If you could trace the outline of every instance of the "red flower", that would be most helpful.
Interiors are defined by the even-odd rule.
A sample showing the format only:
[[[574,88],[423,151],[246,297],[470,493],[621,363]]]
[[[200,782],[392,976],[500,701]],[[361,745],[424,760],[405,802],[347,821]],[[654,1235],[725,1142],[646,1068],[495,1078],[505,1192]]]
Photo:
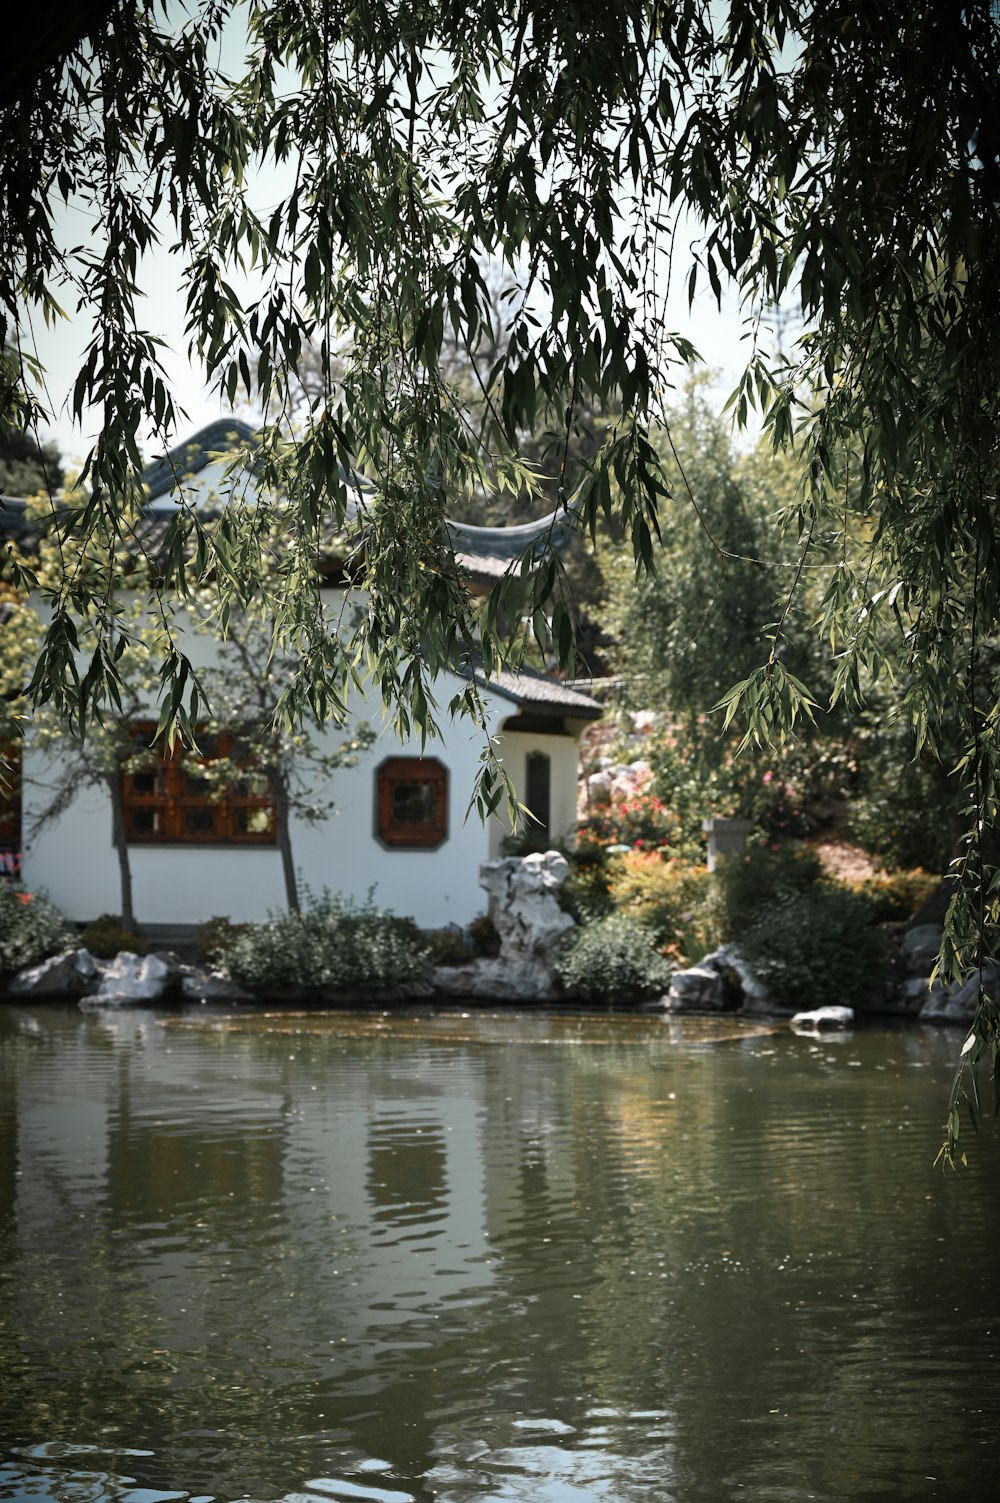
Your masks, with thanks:
[[[33,898],[33,894],[26,892],[20,892],[16,894],[19,901],[20,901],[24,904],[28,904],[32,902]]]

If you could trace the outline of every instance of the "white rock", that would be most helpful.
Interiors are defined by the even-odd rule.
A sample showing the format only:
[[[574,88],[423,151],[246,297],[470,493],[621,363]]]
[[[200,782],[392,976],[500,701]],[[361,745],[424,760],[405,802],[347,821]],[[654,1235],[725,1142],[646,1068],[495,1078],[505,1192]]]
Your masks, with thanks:
[[[550,851],[521,858],[498,858],[483,864],[480,869],[480,883],[491,899],[491,913],[500,939],[501,955],[508,964],[515,959],[547,955],[574,926],[573,918],[559,907],[557,895],[568,873],[568,862],[560,853]]]
[[[87,999],[114,999],[116,1003],[129,1001],[138,1002],[159,1001],[180,977],[180,967],[175,957],[167,953],[153,954],[142,957],[123,950],[104,967],[101,981],[96,992]]]
[[[790,1021],[790,1027],[797,1032],[814,1032],[826,1029],[840,1029],[849,1027],[854,1024],[855,1016],[853,1009],[847,1006],[827,1005],[815,1009],[794,1014]]]
[[[181,983],[181,994],[188,1000],[235,1002],[253,1000],[253,995],[223,973],[218,971],[207,971],[195,969],[184,974]]]
[[[499,957],[471,961],[466,965],[435,969],[435,986],[437,991],[486,999],[536,1001],[551,1000],[559,994],[551,963],[575,925],[572,917],[559,907],[557,895],[568,873],[568,862],[559,852],[551,851],[520,858],[497,858],[480,866],[480,883],[490,897],[491,914],[500,939]]]
[[[81,947],[61,953],[18,973],[8,984],[7,991],[12,994],[38,996],[78,995],[87,989],[99,972],[97,963],[87,950]]]

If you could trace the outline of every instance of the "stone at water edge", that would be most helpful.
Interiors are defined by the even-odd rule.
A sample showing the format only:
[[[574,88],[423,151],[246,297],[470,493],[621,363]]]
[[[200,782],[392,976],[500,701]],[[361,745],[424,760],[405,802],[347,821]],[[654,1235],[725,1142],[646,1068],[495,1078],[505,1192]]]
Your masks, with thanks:
[[[947,987],[933,986],[917,1017],[923,1022],[970,1024],[973,1020],[979,1003],[980,989],[980,976],[978,972],[970,976],[963,982],[956,982]],[[981,978],[982,988],[994,1002],[1000,1001],[1000,967],[984,967]]]
[[[102,967],[101,979],[98,988],[81,998],[80,1005],[84,1010],[106,1007],[118,1007],[155,1003],[176,992],[182,974],[180,962],[171,952],[162,952],[140,957],[131,952],[122,951]]]
[[[206,971],[195,969],[185,971],[181,983],[181,994],[187,1000],[195,1000],[203,1002],[249,1002],[255,1000],[254,995],[220,971]]]
[[[99,974],[99,965],[85,948],[79,947],[48,958],[37,965],[18,972],[5,987],[9,994],[24,996],[74,996],[86,991]]]
[[[489,896],[492,917],[500,940],[500,955],[495,958],[479,958],[457,967],[437,967],[434,974],[434,989],[447,994],[502,1001],[550,1001],[560,994],[551,963],[575,925],[572,917],[559,907],[557,895],[569,870],[567,861],[559,852],[551,851],[523,857],[496,858],[480,867],[480,884]]]
[[[909,976],[929,976],[937,960],[943,933],[941,925],[918,925],[904,932],[900,944],[900,958]]]
[[[828,1029],[842,1029],[852,1026],[855,1020],[854,1010],[848,1006],[826,1005],[812,1010],[797,1013],[791,1018],[789,1027],[796,1032],[812,1032]]]
[[[729,987],[721,973],[703,964],[681,971],[674,972],[665,1003],[669,1011],[720,1011],[733,1010]]]

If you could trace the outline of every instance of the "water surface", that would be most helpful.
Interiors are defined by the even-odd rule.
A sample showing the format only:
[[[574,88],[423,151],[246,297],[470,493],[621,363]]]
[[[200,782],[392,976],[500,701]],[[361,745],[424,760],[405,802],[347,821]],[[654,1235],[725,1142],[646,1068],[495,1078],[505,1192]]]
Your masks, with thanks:
[[[995,1264],[1000,1238],[1000,1151],[990,1136],[975,1141],[969,1170],[957,1175],[932,1168],[958,1039],[952,1031],[872,1031],[818,1040],[739,1022],[502,1014],[166,1015],[0,1007],[0,1498],[96,1503],[177,1500],[408,1503],[689,1503],[956,1499],[993,1495],[1000,1459],[1000,1325]]]

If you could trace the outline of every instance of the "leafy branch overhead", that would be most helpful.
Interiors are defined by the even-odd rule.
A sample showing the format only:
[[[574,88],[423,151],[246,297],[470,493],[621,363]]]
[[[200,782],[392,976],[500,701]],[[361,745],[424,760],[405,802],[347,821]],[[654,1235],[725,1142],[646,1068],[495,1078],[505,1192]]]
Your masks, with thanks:
[[[791,522],[806,552],[846,541],[822,606],[820,628],[839,656],[838,692],[849,697],[903,665],[909,715],[926,745],[958,717],[970,815],[965,873],[984,895],[975,916],[974,963],[991,954],[994,896],[989,893],[996,783],[990,744],[998,713],[994,644],[1000,612],[997,487],[1000,374],[998,25],[994,1],[806,5],[800,0],[633,0],[529,5],[523,0],[371,7],[190,0],[187,6],[123,1],[3,109],[0,316],[6,352],[1,419],[21,431],[44,422],[49,401],[30,331],[68,309],[91,333],[68,403],[86,432],[94,429],[31,694],[78,719],[113,698],[122,656],[106,585],[82,564],[95,531],[126,547],[136,526],[141,447],[166,452],[180,425],[159,335],[145,326],[144,259],[169,245],[186,298],[185,340],[228,402],[254,392],[265,416],[257,472],[263,491],[281,499],[288,540],[268,600],[276,640],[303,664],[286,706],[336,709],[356,667],[373,676],[401,721],[432,726],[434,673],[481,648],[487,665],[512,661],[504,624],[554,604],[551,570],[513,570],[477,624],[444,527],[454,499],[500,483],[545,490],[520,454],[523,437],[540,427],[571,434],[581,412],[614,412],[574,489],[557,488],[585,530],[622,529],[641,571],[654,567],[657,535],[692,498],[670,491],[653,442],[675,374],[695,353],[666,311],[671,284],[721,300],[728,285],[743,300],[747,364],[731,401],[739,423],[758,415],[777,446],[796,444],[803,482]],[[223,613],[251,595],[265,505],[206,539],[180,486],[162,574],[181,593],[212,577]],[[351,478],[361,472],[371,487],[355,558],[370,604],[359,634],[333,647],[303,580],[328,525],[349,531]],[[746,686],[762,730],[808,705],[808,690],[777,677],[781,644],[771,642],[769,671]],[[162,674],[167,723],[191,730],[199,691],[182,656],[167,648]],[[471,424],[446,356],[457,343],[482,364],[483,422]],[[790,352],[769,355],[760,310],[783,300],[802,309],[803,332]],[[310,345],[319,350],[319,374],[291,445],[285,418],[299,390],[296,369]],[[87,612],[104,638],[86,674],[77,671],[73,621]],[[489,302],[498,275],[515,283],[497,338]],[[573,631],[559,627],[559,654],[569,661]]]

